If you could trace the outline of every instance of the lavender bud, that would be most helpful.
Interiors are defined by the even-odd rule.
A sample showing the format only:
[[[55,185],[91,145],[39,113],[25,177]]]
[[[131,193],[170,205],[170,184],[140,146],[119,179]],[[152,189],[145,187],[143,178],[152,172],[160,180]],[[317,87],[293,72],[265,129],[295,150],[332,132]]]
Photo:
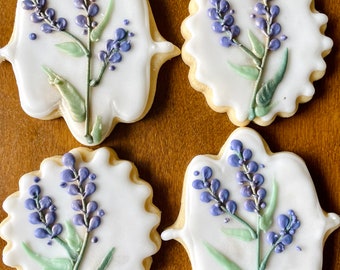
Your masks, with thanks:
[[[270,26],[270,30],[269,34],[270,36],[274,36],[278,35],[281,31],[281,25],[278,23],[274,23]]]
[[[97,202],[93,201],[92,201],[87,204],[87,208],[86,210],[87,214],[90,214],[94,212],[98,209],[98,205]]]
[[[253,200],[249,199],[250,200],[246,200],[244,204],[245,210],[247,210],[249,212],[255,212],[257,211],[255,202]]]
[[[285,250],[285,246],[281,243],[279,243],[275,248],[275,250],[274,248],[275,253],[281,253]]]
[[[289,218],[285,215],[282,214],[278,216],[277,221],[278,224],[281,229],[285,230],[289,224],[290,221]]]
[[[108,56],[106,52],[104,51],[100,51],[98,55],[99,60],[103,62],[106,62],[106,60]]]
[[[41,190],[39,185],[32,185],[29,189],[28,194],[29,192],[29,195],[33,197],[33,198],[38,196],[40,194]]]
[[[248,198],[252,196],[253,194],[251,189],[249,185],[244,185],[243,187],[242,185],[240,192],[242,196]]]
[[[240,184],[242,185],[250,181],[248,179],[244,172],[240,171],[239,170],[236,174],[236,179],[239,185]]]
[[[221,33],[225,32],[225,31],[222,25],[220,25],[222,24],[218,22],[214,22],[212,25],[212,30],[217,33]]]
[[[258,187],[262,185],[264,182],[264,178],[262,174],[254,174],[252,180],[254,184]]]
[[[83,15],[78,15],[75,19],[75,23],[79,26],[83,28],[87,28],[88,27],[87,24],[87,18]]]
[[[98,216],[94,216],[90,219],[89,224],[88,230],[89,232],[92,231],[98,227],[99,227],[99,226],[101,222],[101,218]]]
[[[219,8],[220,12],[224,13],[228,11],[229,9],[229,3],[225,0],[221,0],[219,4]]]
[[[228,201],[229,193],[230,192],[226,189],[222,189],[219,193],[218,196],[221,202],[224,204]]]
[[[45,220],[46,226],[49,226],[53,224],[56,220],[56,213],[54,212],[47,212],[45,216]]]
[[[54,18],[55,16],[55,10],[51,8],[47,8],[49,9],[46,9],[45,14],[48,18],[51,22]]]
[[[224,16],[223,21],[223,25],[229,26],[229,27],[233,25],[234,23],[234,17],[230,14],[226,14],[228,15]]]
[[[26,200],[25,201],[25,208],[29,210],[35,210],[36,208],[36,203],[34,199],[30,198]]]
[[[237,25],[233,25],[230,27],[230,31],[232,38],[235,38],[240,35],[240,31],[241,32],[239,27]]]
[[[71,169],[66,169],[62,171],[60,177],[61,178],[63,182],[74,182],[76,178],[75,174],[74,173]]]
[[[39,23],[43,21],[43,17],[38,14],[39,13],[33,12],[30,17],[30,20],[34,23]]]
[[[205,188],[204,183],[202,180],[194,180],[192,183],[193,188],[198,189],[198,190],[203,189]]]
[[[64,31],[66,29],[67,25],[67,20],[64,18],[60,18],[56,21],[56,25],[59,30],[60,31]]]
[[[83,209],[82,201],[80,200],[76,200],[72,201],[72,202],[71,206],[74,211],[82,211]]]
[[[119,41],[123,40],[125,37],[127,32],[122,28],[118,28],[116,31],[115,36],[115,38]]]
[[[63,155],[62,159],[62,163],[67,167],[74,168],[75,164],[75,159],[74,155],[70,153],[67,153]]]
[[[33,224],[38,224],[42,223],[40,217],[39,213],[38,212],[34,212],[30,214],[28,218],[30,223]]]
[[[39,200],[40,210],[46,209],[50,207],[52,204],[52,199],[50,197],[46,196],[43,197]]]
[[[269,49],[272,51],[278,50],[280,48],[281,44],[281,42],[277,39],[275,38],[271,40],[269,44]]]
[[[30,0],[26,0],[22,1],[22,8],[26,10],[33,10],[35,8],[35,4]]]
[[[110,57],[109,60],[111,63],[118,63],[122,61],[122,55],[118,52],[113,53]]]
[[[239,167],[240,165],[240,161],[239,157],[235,154],[233,154],[228,157],[228,161],[229,165],[231,165],[233,167]]]
[[[88,8],[88,15],[91,17],[93,17],[97,15],[99,11],[99,6],[95,3],[91,3],[89,7]]]
[[[265,19],[261,17],[260,18],[256,18],[255,23],[258,28],[263,31],[266,32],[267,27],[267,23]]]
[[[219,20],[220,18],[216,9],[217,8],[212,8],[208,9],[208,14],[209,18],[211,18],[213,20]]]
[[[273,18],[274,18],[279,15],[280,11],[280,10],[279,6],[275,5],[271,6],[270,10],[270,14],[272,17]]]
[[[74,216],[73,219],[73,223],[77,226],[84,226],[85,224],[84,220],[84,216],[82,214],[78,214]]]
[[[211,215],[215,216],[219,216],[219,215],[223,214],[223,211],[218,204],[215,204],[211,206],[210,211]]]
[[[293,239],[292,235],[288,234],[284,235],[281,239],[281,243],[286,246],[292,243]]]
[[[92,182],[88,183],[85,186],[84,198],[85,198],[93,194],[96,190],[96,185]]]
[[[80,183],[81,183],[87,179],[90,173],[88,168],[84,167],[81,167],[78,172],[79,179]]]
[[[202,192],[200,196],[200,200],[203,202],[208,203],[213,200],[213,197],[209,192],[205,191],[203,192]]]
[[[211,182],[211,189],[214,194],[217,192],[220,187],[220,181],[217,179],[213,179]]]
[[[213,172],[211,168],[207,166],[206,166],[202,168],[202,172],[201,172],[204,178],[204,180],[209,180],[212,176]]]
[[[130,50],[131,49],[131,45],[130,41],[125,41],[121,43],[120,48],[121,51],[126,52]]]
[[[252,151],[249,149],[244,149],[242,153],[242,156],[245,161],[247,161],[251,159],[252,157]]]
[[[68,193],[71,195],[78,195],[80,192],[78,186],[74,184],[70,184],[72,185],[69,185],[68,189]]]
[[[265,15],[266,13],[266,6],[262,3],[258,2],[255,6],[254,8],[255,12],[259,15]]]
[[[74,6],[79,9],[83,9],[85,6],[84,0],[74,0]]]
[[[267,242],[272,245],[274,245],[278,239],[279,237],[276,233],[272,232],[270,232],[268,233],[266,239],[267,237]]]
[[[58,223],[52,226],[52,233],[51,238],[53,238],[61,234],[63,230],[63,228],[61,224]]]
[[[107,41],[107,43],[106,47],[108,52],[110,52],[114,50],[115,46],[115,45],[117,42],[117,41],[110,39]]]
[[[243,145],[241,141],[237,140],[232,140],[230,145],[230,149],[240,153],[243,147]]]
[[[228,211],[230,214],[234,214],[235,213],[237,209],[237,205],[236,202],[231,200],[232,201],[228,201],[226,204],[226,207]]]
[[[41,239],[46,238],[50,236],[46,229],[42,228],[37,228],[34,232],[35,237],[36,237]]]
[[[247,165],[248,173],[253,173],[257,172],[258,168],[258,164],[256,162],[252,161],[250,161]]]
[[[264,188],[260,188],[259,190],[258,188],[257,194],[260,200],[263,200],[265,197],[267,193],[265,189]]]

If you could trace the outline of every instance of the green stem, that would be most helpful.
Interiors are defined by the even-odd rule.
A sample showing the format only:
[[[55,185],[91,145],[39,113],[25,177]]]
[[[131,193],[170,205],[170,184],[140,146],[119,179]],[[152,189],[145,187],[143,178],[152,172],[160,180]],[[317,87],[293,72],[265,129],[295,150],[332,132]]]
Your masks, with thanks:
[[[257,215],[257,236],[258,234],[257,243],[257,269],[260,269],[261,259],[261,237],[260,233],[261,235],[260,226],[260,215]]]
[[[86,232],[83,242],[83,243],[78,256],[73,268],[73,270],[78,270],[82,260],[87,244],[89,238],[89,234],[90,233]]]
[[[275,243],[272,247],[267,253],[263,259],[258,269],[260,270],[264,270],[266,267],[268,261],[270,257],[276,246],[276,245]]]

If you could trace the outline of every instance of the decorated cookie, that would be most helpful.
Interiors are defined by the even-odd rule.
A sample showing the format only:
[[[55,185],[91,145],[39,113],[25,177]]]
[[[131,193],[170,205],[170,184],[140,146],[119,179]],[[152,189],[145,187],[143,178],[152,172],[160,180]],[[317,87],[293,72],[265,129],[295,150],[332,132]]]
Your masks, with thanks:
[[[44,160],[39,171],[26,174],[20,179],[18,191],[6,199],[3,206],[8,216],[0,225],[0,236],[8,242],[3,253],[3,260],[6,265],[24,270],[52,269],[118,269],[122,270],[141,269],[150,269],[152,255],[157,252],[160,246],[160,238],[156,230],[160,220],[159,210],[152,204],[152,189],[148,184],[139,178],[137,170],[132,163],[118,159],[115,153],[108,148],[101,148],[93,152],[84,148],[79,148],[73,150],[61,157],[54,157]]]
[[[296,112],[298,104],[309,101],[314,93],[313,81],[320,79],[325,73],[326,65],[323,59],[330,51],[332,44],[332,40],[324,35],[327,19],[325,15],[317,12],[314,7],[314,1],[308,0],[291,1],[277,0],[240,1],[230,0],[190,0],[190,16],[182,23],[182,32],[186,41],[183,47],[183,59],[190,67],[189,79],[192,87],[204,94],[211,108],[218,112],[226,112],[232,122],[236,125],[243,126],[253,121],[260,125],[269,125],[277,115],[284,117],[292,116]]]
[[[0,58],[9,60],[12,64],[16,77],[22,106],[25,112],[33,117],[41,119],[51,119],[63,116],[75,138],[84,145],[95,145],[100,143],[107,137],[118,122],[131,123],[140,119],[149,111],[154,97],[158,72],[163,62],[180,53],[177,47],[161,38],[157,29],[147,0],[127,0],[123,1],[107,0],[94,1],[90,0],[18,0],[17,10],[13,35],[8,45],[0,50]]]
[[[268,147],[256,132],[248,128],[238,128],[228,139],[218,156],[208,155],[197,156],[192,160],[187,169],[184,185],[181,211],[175,224],[161,234],[163,240],[177,239],[185,246],[190,258],[193,270],[202,270],[211,269],[218,270],[227,269],[234,270],[238,269],[247,270],[257,269],[294,270],[306,269],[313,270],[322,270],[322,263],[323,245],[328,235],[340,225],[340,217],[333,213],[325,213],[320,207],[312,179],[304,162],[295,154],[286,152],[278,153],[271,153]]]

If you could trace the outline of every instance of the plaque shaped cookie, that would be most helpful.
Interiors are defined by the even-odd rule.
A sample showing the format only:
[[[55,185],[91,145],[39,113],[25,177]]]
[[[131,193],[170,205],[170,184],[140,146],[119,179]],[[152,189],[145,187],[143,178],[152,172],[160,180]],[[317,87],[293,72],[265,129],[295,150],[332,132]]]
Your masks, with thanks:
[[[188,166],[185,177],[181,211],[175,224],[162,233],[162,239],[166,240],[175,239],[181,242],[187,250],[194,270],[216,269],[269,270],[299,269],[321,270],[322,266],[323,245],[328,235],[340,225],[340,217],[333,213],[325,213],[320,207],[316,192],[310,175],[303,160],[294,154],[289,152],[271,153],[268,147],[256,132],[248,128],[239,128],[231,134],[218,156],[208,155],[201,155],[194,158]]]
[[[178,48],[163,39],[157,29],[148,2],[144,0],[127,0],[123,1],[109,0],[92,1],[88,0],[67,1],[63,0],[18,0],[14,29],[12,37],[8,45],[0,50],[0,57],[11,61],[16,77],[22,106],[25,112],[33,117],[41,119],[51,119],[63,116],[75,138],[84,145],[95,145],[100,143],[107,137],[118,122],[130,123],[141,119],[150,108],[154,97],[158,72],[164,62],[179,53]]]
[[[119,269],[123,270],[140,269],[150,269],[152,255],[157,252],[160,246],[160,238],[156,230],[160,220],[159,210],[152,204],[152,190],[149,184],[139,178],[137,170],[131,162],[119,160],[113,150],[104,147],[94,151],[83,148],[77,148],[62,156],[53,157],[43,161],[39,171],[26,174],[19,181],[19,191],[13,194],[6,199],[3,206],[8,216],[0,225],[0,236],[8,242],[3,253],[3,260],[6,265],[23,270],[52,269]]]
[[[282,0],[265,1],[261,0],[254,1],[198,0],[190,0],[190,16],[182,23],[182,32],[186,41],[183,47],[183,60],[190,66],[189,79],[192,87],[204,94],[210,107],[217,112],[226,112],[233,123],[239,126],[244,126],[253,121],[260,125],[269,125],[277,115],[284,117],[292,116],[296,112],[298,104],[309,101],[315,92],[313,81],[320,79],[325,73],[326,65],[323,58],[328,54],[333,44],[331,39],[324,35],[327,21],[327,16],[316,11],[314,7],[314,1],[304,0],[291,2]]]

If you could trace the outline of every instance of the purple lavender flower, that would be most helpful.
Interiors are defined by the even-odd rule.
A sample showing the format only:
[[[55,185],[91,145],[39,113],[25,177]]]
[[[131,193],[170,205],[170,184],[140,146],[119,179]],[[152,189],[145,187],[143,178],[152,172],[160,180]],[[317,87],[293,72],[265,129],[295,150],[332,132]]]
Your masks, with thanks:
[[[226,34],[220,40],[222,46],[229,47],[236,44],[234,40],[240,33],[240,28],[235,24],[235,20],[233,14],[234,10],[230,9],[230,5],[228,1],[224,0],[210,0],[213,7],[208,9],[208,15],[214,22],[212,25],[212,30],[218,33],[222,33]]]
[[[96,189],[96,184],[92,181],[94,181],[96,177],[92,172],[91,174],[87,167],[81,167],[77,170],[75,166],[76,165],[75,158],[72,153],[66,153],[62,158],[63,165],[68,168],[61,172],[61,178],[62,182],[60,186],[66,189],[68,193],[72,196],[78,196],[72,203],[71,207],[76,213],[73,218],[73,223],[78,226],[82,226],[86,227],[87,231],[89,232],[95,229],[100,225],[102,216],[101,212],[96,212],[98,208],[97,202],[90,199],[90,196],[95,193]]]
[[[285,40],[277,35],[281,34],[281,24],[275,21],[280,12],[280,7],[277,5],[270,5],[270,1],[265,4],[261,1],[256,3],[254,7],[255,14],[252,16],[255,20],[256,26],[263,32],[265,36],[269,37],[269,43],[268,48],[273,51],[278,50],[281,45],[281,40]]]
[[[74,0],[74,6],[78,9],[85,11],[85,14],[81,14],[76,17],[75,19],[75,23],[82,28],[84,28],[84,34],[87,34],[87,32],[89,28],[93,28],[97,26],[97,22],[93,20],[93,16],[94,18],[99,12],[99,7],[94,1]]]
[[[280,233],[276,233],[272,231],[267,234],[267,239],[268,243],[272,245],[274,250],[276,253],[280,253],[284,251],[286,247],[287,246],[291,244],[293,240],[293,237],[296,231],[300,226],[300,222],[297,217],[294,211],[293,210],[289,210],[287,215],[282,214],[277,217],[277,223],[280,229]]]
[[[228,163],[232,166],[241,169],[236,174],[236,179],[241,188],[240,192],[243,197],[247,198],[244,204],[245,209],[250,212],[254,212],[258,213],[267,206],[264,201],[267,191],[261,186],[264,182],[264,178],[262,174],[258,173],[258,171],[261,166],[256,162],[251,160],[252,156],[252,151],[246,148],[244,149],[241,141],[237,140],[232,140],[230,147],[234,152],[234,154],[230,155],[228,159]]]
[[[22,5],[23,9],[28,10],[32,10],[33,12],[30,18],[32,22],[37,23],[41,23],[41,30],[46,33],[51,33],[55,31],[65,31],[67,26],[67,20],[64,18],[56,18],[56,13],[54,9],[52,8],[48,8],[47,5],[47,0],[23,0]]]
[[[29,221],[31,224],[43,226],[35,229],[34,233],[35,237],[43,239],[44,238],[48,238],[52,239],[58,236],[62,233],[63,229],[62,225],[56,222],[57,218],[56,209],[50,196],[42,196],[42,192],[40,186],[36,184],[29,187],[28,193],[30,196],[25,202],[25,208],[31,211],[34,211],[29,214]]]
[[[237,209],[237,205],[235,201],[229,199],[229,192],[226,188],[221,188],[221,181],[215,178],[212,178],[213,172],[210,167],[207,166],[202,168],[201,172],[197,171],[193,172],[195,176],[201,176],[201,179],[194,180],[192,184],[193,188],[200,190],[205,190],[201,193],[200,200],[203,202],[208,203],[212,202],[215,203],[211,206],[210,211],[211,215],[216,216],[220,215],[224,213],[234,215]]]

